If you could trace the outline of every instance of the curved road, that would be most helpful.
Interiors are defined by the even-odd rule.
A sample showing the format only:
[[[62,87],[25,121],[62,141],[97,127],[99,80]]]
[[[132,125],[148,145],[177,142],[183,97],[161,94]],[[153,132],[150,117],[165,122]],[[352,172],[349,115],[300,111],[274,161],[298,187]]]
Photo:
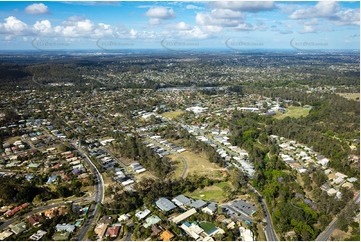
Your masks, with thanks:
[[[184,169],[181,177],[183,179],[184,178],[188,168],[187,161],[183,156],[179,155],[177,156],[180,157],[183,161],[184,165]]]
[[[331,222],[323,232],[319,234],[319,236],[314,240],[317,241],[327,241],[330,237],[333,232],[337,227],[337,225],[338,217],[336,216],[337,217],[333,220]],[[354,199],[350,201],[348,205],[342,210],[344,210],[353,203],[359,204],[360,202],[360,198],[359,193],[358,195],[354,197]],[[342,212],[341,210],[340,214]]]
[[[84,161],[88,164],[92,172],[95,176],[96,183],[95,188],[95,193],[92,197],[84,198],[78,198],[71,201],[75,202],[79,202],[83,200],[87,200],[94,199],[95,203],[95,206],[91,213],[88,216],[84,224],[80,229],[77,236],[77,240],[83,241],[90,227],[93,223],[95,218],[98,213],[98,205],[104,202],[104,182],[102,177],[99,171],[96,167],[92,162],[86,153],[82,151],[80,147],[77,147],[75,143],[70,143],[73,147],[76,150],[84,157]],[[36,213],[40,212],[56,207],[64,205],[70,201],[62,201],[62,202],[45,206],[39,207],[34,209],[30,212],[24,215],[20,216],[16,216],[6,221],[0,225],[0,230],[4,229],[11,224],[19,219],[32,215]]]
[[[262,207],[265,217],[267,224],[264,230],[266,237],[267,241],[279,241],[279,239],[277,236],[277,235],[274,230],[273,224],[269,211],[267,205],[263,199],[262,195],[252,186],[250,184],[246,184],[250,187],[250,190],[254,192],[258,195],[259,201]]]

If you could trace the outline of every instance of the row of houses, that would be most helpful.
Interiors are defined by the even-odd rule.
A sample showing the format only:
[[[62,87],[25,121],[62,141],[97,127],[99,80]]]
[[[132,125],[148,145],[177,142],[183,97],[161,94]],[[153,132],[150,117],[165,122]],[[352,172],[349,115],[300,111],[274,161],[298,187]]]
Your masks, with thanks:
[[[213,140],[205,137],[205,136],[200,135],[195,137],[196,139],[209,145],[216,149],[217,154],[226,162],[232,164],[232,165],[246,173],[248,176],[253,177],[255,170],[253,164],[249,162],[248,157],[248,153],[244,150],[243,150],[236,146],[232,146],[230,142],[228,137],[224,136],[216,136],[218,135],[212,136]],[[232,152],[228,151],[231,150]]]
[[[326,192],[330,196],[336,196],[337,198],[341,198],[342,194],[340,191],[341,187],[349,189],[353,189],[353,183],[357,181],[357,179],[352,177],[350,178],[346,175],[339,172],[334,171],[333,169],[328,167],[330,160],[323,156],[318,154],[310,148],[304,145],[300,144],[293,140],[289,140],[283,137],[281,137],[274,135],[269,136],[274,140],[276,140],[281,150],[280,155],[282,159],[290,168],[295,170],[299,173],[304,173],[310,171],[310,167],[316,167],[323,171],[328,178],[327,182],[321,186],[321,189]]]

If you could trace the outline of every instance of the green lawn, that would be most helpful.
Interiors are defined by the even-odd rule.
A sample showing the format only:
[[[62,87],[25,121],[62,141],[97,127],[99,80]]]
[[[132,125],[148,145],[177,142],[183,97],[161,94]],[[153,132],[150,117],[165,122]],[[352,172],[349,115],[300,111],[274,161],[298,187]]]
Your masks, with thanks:
[[[277,111],[276,113],[277,113],[274,117],[274,118],[279,119],[283,119],[287,117],[296,118],[300,118],[301,116],[306,117],[309,113],[312,108],[313,107],[308,108],[300,107],[289,107],[288,109],[287,107],[287,112],[283,113]]]
[[[216,228],[212,223],[205,222],[201,222],[203,223],[200,223],[200,227],[203,228],[206,233],[209,234]]]
[[[257,227],[258,232],[258,236],[257,240],[260,241],[266,241],[266,237],[264,233],[263,226],[260,224],[258,224]]]
[[[179,110],[175,111],[167,112],[160,114],[160,115],[166,118],[173,119],[184,113],[183,111]]]
[[[52,240],[59,241],[64,241],[69,239],[70,232],[69,234],[69,232],[55,232],[52,238],[54,239]]]
[[[208,187],[206,187],[202,189],[198,189],[193,192],[190,193],[190,192],[185,193],[185,195],[194,199],[201,199],[207,201],[221,202],[225,199],[222,188],[227,185],[231,186],[229,182],[220,182]]]
[[[228,182],[218,182],[220,183],[215,183],[214,186],[216,186],[222,189],[224,188],[222,187],[228,186],[226,185],[230,186],[230,183]]]

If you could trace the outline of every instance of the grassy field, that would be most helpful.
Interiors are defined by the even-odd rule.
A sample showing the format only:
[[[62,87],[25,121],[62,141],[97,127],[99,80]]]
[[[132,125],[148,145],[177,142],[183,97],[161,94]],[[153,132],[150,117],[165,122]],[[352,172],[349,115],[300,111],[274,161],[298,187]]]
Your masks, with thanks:
[[[358,101],[360,100],[360,93],[336,93],[339,95],[347,99]]]
[[[223,201],[225,198],[223,194],[222,188],[227,185],[231,186],[232,185],[228,182],[221,182],[211,186],[203,188],[204,189],[198,189],[193,192],[184,194],[194,199],[202,199],[202,200],[218,202],[218,203]]]
[[[21,136],[16,136],[14,137],[9,138],[5,141],[7,142],[11,144],[12,144],[16,141],[21,140]]]
[[[205,176],[215,178],[220,178],[222,175],[220,171],[224,170],[224,169],[215,164],[210,162],[206,157],[205,154],[197,154],[191,151],[186,151],[179,154],[173,154],[169,156],[167,156],[173,160],[173,161],[177,161],[175,166],[176,166],[173,176],[176,178],[180,177],[182,175],[184,168],[184,163],[182,159],[182,156],[187,162],[187,171],[185,177],[189,174],[196,174],[200,176]]]
[[[165,117],[166,118],[173,119],[184,113],[183,111],[179,110],[175,111],[167,112],[161,114],[161,116]]]
[[[209,234],[216,228],[212,223],[205,222],[201,222],[203,223],[200,223],[200,227],[203,228],[206,233]]]
[[[174,171],[172,176],[175,178],[179,178],[181,177],[184,170],[184,161],[183,163],[182,159],[175,155],[170,155],[172,156],[168,156],[172,159],[173,162],[173,165],[176,167]]]
[[[145,171],[145,172],[138,174],[135,173],[135,178],[138,180],[142,180],[146,178],[157,179],[157,177],[153,175],[150,171]]]
[[[296,118],[300,118],[301,116],[306,117],[309,113],[311,109],[312,108],[296,107],[289,107],[288,109],[287,107],[287,112],[283,113],[277,111],[277,113],[274,117],[277,119],[283,119],[287,117]]]
[[[263,226],[260,224],[257,225],[258,232],[258,236],[257,240],[260,241],[266,241],[266,237],[263,229]]]

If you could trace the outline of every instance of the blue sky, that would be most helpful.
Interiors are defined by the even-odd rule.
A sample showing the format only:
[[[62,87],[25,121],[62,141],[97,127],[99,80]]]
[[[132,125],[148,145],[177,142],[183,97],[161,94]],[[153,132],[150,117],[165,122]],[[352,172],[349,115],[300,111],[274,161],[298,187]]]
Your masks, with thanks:
[[[360,43],[360,30],[359,23],[360,15],[360,2],[333,2],[329,1],[313,2],[284,1],[274,2],[270,1],[262,2],[255,1],[249,2],[155,2],[151,1],[143,2],[32,2],[22,2],[6,1],[0,3],[0,49],[4,50],[37,49],[42,50],[65,49],[88,49],[101,50],[154,48],[159,49],[201,49],[206,48],[243,50],[244,49],[297,49],[301,50],[320,49],[359,49]]]

